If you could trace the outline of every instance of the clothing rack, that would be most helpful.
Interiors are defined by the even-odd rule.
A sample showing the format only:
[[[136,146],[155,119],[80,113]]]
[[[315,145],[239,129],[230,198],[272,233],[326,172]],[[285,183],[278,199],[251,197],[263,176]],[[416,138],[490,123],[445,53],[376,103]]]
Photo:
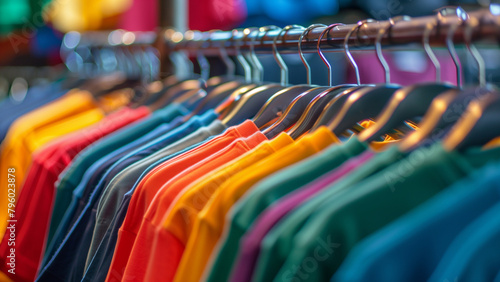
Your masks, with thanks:
[[[185,51],[195,55],[199,50],[205,55],[218,55],[221,47],[225,47],[229,55],[235,55],[234,43],[239,42],[241,51],[248,50],[252,44],[256,53],[272,53],[274,39],[277,37],[277,48],[280,53],[298,53],[297,45],[303,29],[297,28],[281,32],[281,29],[277,28],[267,31],[252,32],[246,36],[241,33],[233,37],[232,31],[222,31],[206,32],[199,34],[195,32],[187,33],[188,37],[174,43],[168,38],[163,38],[171,44],[173,51]],[[453,43],[464,43],[465,24],[461,24],[461,20],[457,15],[438,16],[415,17],[408,21],[397,21],[382,38],[381,42],[382,46],[392,46],[416,43],[421,44],[423,32],[428,24],[437,24],[430,34],[429,43],[433,46],[445,46],[447,34],[450,28],[455,25],[460,24],[456,30],[453,39]],[[376,22],[366,22],[361,26],[354,24],[340,25],[333,28],[321,40],[321,51],[344,51],[344,39],[348,33],[355,28],[348,41],[350,50],[363,49],[373,49],[377,35],[382,28],[386,28],[390,25],[389,21],[378,21]],[[500,14],[496,14],[488,9],[483,9],[469,13],[472,30],[472,40],[484,39],[498,36],[500,31]],[[325,28],[316,28],[307,33],[302,42],[302,52],[307,53],[317,52],[317,45],[320,35]]]
[[[466,21],[456,13],[447,15],[440,13],[430,16],[416,17],[403,21],[373,21],[365,20],[354,24],[338,25],[332,28],[321,38],[322,33],[327,27],[320,27],[309,30],[302,40],[301,49],[303,53],[316,53],[319,40],[322,52],[345,52],[345,37],[351,33],[347,42],[350,50],[371,50],[375,49],[376,38],[382,29],[386,30],[381,39],[380,44],[391,49],[406,48],[421,50],[422,46],[424,30],[430,26],[429,43],[432,47],[446,46],[446,41],[450,29],[454,29],[452,40],[454,44],[465,43],[466,38],[465,33],[469,28],[471,41],[488,40],[494,43],[498,41],[500,33],[500,10],[497,5],[491,5],[489,9],[482,9],[468,13]],[[236,45],[243,52],[248,52],[252,46],[256,54],[270,54],[275,47],[280,53],[298,53],[298,41],[304,31],[302,28],[293,28],[286,30],[277,27],[259,28],[255,27],[237,31],[213,31],[203,32],[190,30],[182,32],[173,28],[165,28],[157,32],[130,32],[122,30],[92,32],[67,34],[76,38],[77,43],[67,44],[63,42],[62,51],[66,52],[79,47],[119,47],[132,49],[137,47],[152,46],[158,50],[160,62],[161,73],[171,73],[172,67],[169,61],[164,59],[174,52],[181,51],[195,57],[200,52],[206,56],[219,56],[223,47],[228,55],[236,55]]]
[[[257,28],[248,28],[250,34],[246,35],[241,32],[235,34],[231,31],[214,31],[202,32],[189,30],[183,33],[170,28],[158,32],[127,32],[122,30],[110,31],[98,31],[82,33],[78,46],[110,47],[114,45],[121,46],[154,45],[156,40],[161,38],[164,44],[169,45],[171,51],[186,51],[195,55],[199,50],[205,55],[218,55],[221,47],[225,47],[229,55],[235,55],[234,44],[238,42],[240,49],[247,52],[252,44],[256,53],[272,53],[274,39],[277,37],[277,48],[280,53],[297,53],[297,43],[304,29],[296,28],[282,32],[280,28],[271,29],[266,32],[262,30],[256,32]],[[428,24],[436,24],[430,33],[429,42],[432,46],[445,46],[448,31],[455,25],[459,25],[454,34],[453,43],[464,43],[465,24],[461,23],[461,19],[455,15],[433,16],[415,17],[408,21],[400,21],[393,24],[389,31],[384,34],[381,41],[382,46],[399,46],[407,44],[421,44],[423,32]],[[352,29],[356,28],[348,40],[349,48],[353,50],[360,49],[373,49],[378,34],[381,29],[390,27],[389,20],[384,21],[364,22],[361,27],[357,24],[339,25],[329,30],[328,34],[321,39],[321,51],[343,51],[345,37]],[[472,29],[472,40],[494,39],[500,36],[500,13],[494,14],[490,9],[483,9],[469,13]],[[309,31],[304,37],[302,43],[302,52],[307,53],[317,52],[317,45],[320,35],[327,27],[319,27]],[[118,35],[126,36],[132,34],[134,39],[126,44],[122,41],[112,44],[110,40],[112,32],[118,32]]]

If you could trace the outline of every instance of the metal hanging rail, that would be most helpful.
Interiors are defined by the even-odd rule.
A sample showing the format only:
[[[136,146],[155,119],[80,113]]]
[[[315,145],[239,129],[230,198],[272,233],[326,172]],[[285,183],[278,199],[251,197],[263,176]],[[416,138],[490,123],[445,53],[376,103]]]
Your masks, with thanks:
[[[200,50],[206,55],[218,55],[221,47],[225,47],[229,55],[235,55],[234,43],[238,41],[241,51],[248,50],[252,43],[256,53],[271,53],[273,46],[273,40],[277,37],[277,47],[280,53],[297,53],[297,43],[303,31],[299,28],[281,32],[281,28],[267,31],[253,31],[244,35],[241,31],[235,37],[231,31],[223,31],[203,32],[189,31],[182,33],[168,30],[163,33],[163,39],[171,51],[186,51],[193,56]],[[462,23],[460,18],[456,15],[441,16],[438,22],[438,15],[432,16],[416,17],[408,21],[397,22],[382,38],[382,45],[389,46],[407,45],[413,43],[421,44],[423,32],[428,24],[437,24],[430,36],[430,45],[435,46],[445,46],[447,34],[450,28]],[[496,40],[500,34],[500,14],[495,14],[493,9],[483,9],[469,13],[468,24],[472,24],[472,40],[491,38]],[[379,31],[389,25],[389,21],[365,22],[352,34],[348,43],[351,50],[362,49],[374,49],[375,40]],[[350,24],[348,25],[340,25],[330,30],[321,43],[323,51],[343,51],[345,35],[359,24]],[[308,33],[304,38],[302,44],[303,53],[317,52],[317,44],[319,36],[325,28],[316,28]],[[455,31],[453,42],[458,43],[464,43],[464,36],[465,24],[461,24]]]
[[[250,33],[246,36],[241,32],[234,36],[232,31],[218,31],[202,32],[189,30],[183,33],[168,27],[157,33],[153,32],[127,32],[122,30],[85,32],[77,35],[79,47],[86,46],[98,47],[150,45],[167,48],[168,52],[179,51],[186,51],[194,55],[200,50],[206,55],[216,55],[220,54],[220,48],[225,47],[229,55],[235,55],[235,43],[239,44],[241,50],[246,51],[253,45],[256,53],[272,53],[273,40],[277,37],[277,47],[280,53],[297,53],[297,44],[303,30],[296,28],[281,33],[281,29],[274,29],[267,31],[258,31],[258,28],[249,28]],[[381,42],[383,46],[398,46],[412,44],[421,45],[423,33],[427,24],[433,23],[437,25],[432,31],[429,39],[432,46],[445,46],[448,32],[451,27],[460,24],[460,19],[455,15],[441,16],[439,22],[437,16],[415,17],[408,21],[397,21],[384,36]],[[472,40],[487,39],[500,39],[500,14],[493,14],[489,9],[483,9],[469,13],[470,21],[477,21],[472,30]],[[377,21],[375,22],[366,22],[352,33],[348,43],[351,50],[362,49],[374,49],[375,40],[379,31],[389,26],[389,21]],[[327,35],[321,41],[322,51],[343,51],[345,37],[357,24],[348,24],[346,25],[339,25],[329,31]],[[324,26],[310,31],[303,37],[302,48],[303,53],[317,52],[317,43],[321,33],[325,30]],[[464,43],[464,36],[465,24],[461,24],[454,33],[453,43]],[[112,38],[116,38],[115,43]]]
[[[243,52],[248,51],[252,45],[256,53],[272,53],[274,40],[280,53],[298,53],[298,41],[303,32],[302,28],[293,28],[283,31],[279,28],[264,30],[257,28],[247,28],[245,32],[221,31],[211,31],[207,32],[191,31],[182,32],[171,28],[165,28],[158,32],[130,32],[122,30],[87,32],[83,33],[71,32],[66,35],[61,50],[62,57],[79,48],[98,48],[105,47],[133,48],[149,46],[153,47],[157,50],[161,68],[159,76],[164,77],[175,70],[167,59],[174,51],[184,51],[193,57],[200,52],[207,56],[220,56],[222,47],[230,55],[236,55],[236,45]],[[383,28],[389,30],[382,35],[381,45],[390,49],[421,49],[424,31],[429,24],[434,25],[429,38],[430,46],[446,46],[446,40],[450,30],[454,30],[453,42],[457,44],[464,43],[466,30],[470,31],[470,38],[474,41],[480,40],[498,43],[500,38],[500,5],[492,6],[488,9],[483,9],[469,13],[468,18],[465,22],[457,14],[447,15],[440,14],[422,17],[416,17],[409,20],[393,22],[391,26],[390,21],[364,21],[357,24],[338,25],[328,31],[326,36],[321,39],[321,50],[327,52],[344,52],[344,43],[346,35],[350,33],[348,44],[351,51],[364,49],[373,50],[377,36]],[[317,44],[320,39],[320,34],[326,29],[322,27],[310,30],[304,37],[301,45],[303,53],[312,53],[317,52]],[[174,0],[178,2],[183,0]]]

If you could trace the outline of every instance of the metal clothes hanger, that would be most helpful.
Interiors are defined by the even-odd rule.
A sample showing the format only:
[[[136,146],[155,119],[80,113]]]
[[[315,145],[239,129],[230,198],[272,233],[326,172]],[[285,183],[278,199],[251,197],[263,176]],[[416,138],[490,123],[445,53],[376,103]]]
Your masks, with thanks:
[[[430,23],[426,25],[423,36],[423,43],[424,49],[436,69],[436,82],[430,83],[419,84],[405,87],[400,89],[395,92],[380,115],[376,119],[376,123],[359,134],[359,140],[363,142],[371,142],[376,140],[381,136],[401,125],[404,125],[404,122],[413,118],[423,116],[427,111],[433,99],[447,90],[454,88],[451,84],[441,84],[440,65],[429,44],[429,40],[430,34],[438,23]]]
[[[313,99],[306,108],[304,112],[295,124],[287,133],[295,140],[313,128],[315,124],[321,117],[326,106],[334,100],[341,100],[345,98],[345,95],[357,88],[357,85],[351,84],[344,84],[333,86],[332,79],[332,67],[321,50],[321,42],[324,36],[331,30],[337,26],[345,25],[341,23],[335,23],[324,29],[320,35],[317,45],[317,50],[318,54],[326,66],[327,66],[329,86],[315,97]],[[311,69],[306,65],[309,73]]]
[[[125,67],[125,64],[129,65],[133,63],[137,66],[137,62],[132,62],[130,54],[125,54],[123,50],[118,46],[112,49],[105,47],[94,46],[96,47],[83,47],[87,50],[85,58],[80,70],[82,75],[89,78],[84,83],[79,86],[79,89],[86,90],[93,94],[94,97],[101,97],[113,91],[133,87],[140,85],[141,81],[139,77],[137,76],[132,77],[130,69]],[[104,67],[104,58],[108,59],[112,56],[121,63],[116,64],[114,68],[110,70]],[[118,55],[122,60],[118,60]]]
[[[193,92],[188,92],[193,90],[197,91],[206,87],[205,81],[201,79],[189,79],[180,82],[170,87],[161,92],[162,95],[148,107],[153,111],[162,108],[170,104],[175,99],[181,95],[187,93],[191,96]]]
[[[240,79],[224,83],[216,87],[205,96],[191,113],[189,116],[190,117],[214,108],[230,96],[235,95],[234,93],[239,94],[242,90],[247,91],[255,87],[257,85],[251,82],[252,71],[250,66],[241,53],[239,42],[234,38],[243,32],[234,28],[230,39],[233,43],[235,49],[237,61],[242,65],[244,72],[244,81],[240,80]],[[227,55],[227,52],[224,47],[220,47],[220,54],[223,61],[233,63]],[[228,73],[225,75],[229,76],[234,75],[234,64],[227,64]]]
[[[225,47],[221,46],[219,49],[219,56],[226,67],[226,74],[218,77],[219,79],[218,83],[210,83],[209,81],[213,81],[216,77],[212,77],[207,82],[207,87],[202,91],[195,92],[192,96],[183,99],[180,96],[179,100],[174,100],[174,102],[181,103],[188,109],[194,109],[191,114],[196,114],[213,108],[226,98],[236,89],[246,83],[243,78],[235,75],[235,64],[228,56]],[[207,41],[211,45],[211,34],[218,30],[210,30]],[[233,33],[230,39],[232,40],[235,34]]]
[[[308,106],[314,98],[319,96],[320,93],[329,88],[330,87],[314,87],[314,88],[307,90],[295,98],[289,105],[284,112],[275,123],[262,132],[270,139],[291,127],[298,122],[302,115],[306,110]],[[306,69],[306,77],[307,85],[312,86],[311,79],[311,69],[302,52],[302,43],[304,36],[317,27],[326,27],[326,25],[320,24],[313,24],[303,31],[299,38],[298,47],[299,55]]]
[[[145,105],[145,103],[153,94],[162,89],[162,82],[154,79],[158,78],[158,73],[154,71],[155,69],[155,63],[159,68],[159,63],[154,60],[159,60],[155,54],[155,49],[149,46],[136,46],[131,50],[124,50],[124,55],[129,56],[132,61],[131,77],[136,77],[141,82],[124,87],[129,89],[132,94],[132,98],[128,106],[134,108]],[[114,89],[120,89],[121,85],[117,85]]]
[[[243,45],[247,38],[254,32],[259,32],[259,28],[255,27],[243,29],[243,35],[241,39],[235,39],[235,47],[238,61],[242,64],[245,72],[245,80],[252,85],[240,87],[232,92],[231,95],[217,106],[216,111],[221,119],[224,117],[234,109],[238,101],[244,94],[258,86],[266,85],[263,81],[263,68],[256,55],[254,46],[256,37],[255,36],[251,38],[251,44],[249,44],[249,51],[244,54],[241,53],[239,42],[242,41]]]
[[[206,90],[210,91],[216,87],[224,83],[233,79],[231,76],[222,76],[210,77],[210,66],[208,61],[201,50],[204,46],[202,45],[197,51],[196,59],[200,67],[201,78],[197,79],[191,79],[185,80],[172,87],[165,91],[164,95],[157,101],[154,103],[160,108],[171,103],[183,103],[191,98],[195,101],[200,98],[206,96]],[[202,33],[198,31],[188,31],[184,34],[186,38],[198,38],[211,45],[210,36],[214,31],[207,33]],[[206,40],[203,36],[207,36]],[[227,69],[231,69],[230,65]]]
[[[212,44],[211,39],[211,35],[217,30],[212,30],[206,33],[202,33],[200,32],[203,43],[197,51],[197,61],[200,67],[201,80],[206,83],[201,83],[202,87],[189,90],[190,91],[181,91],[173,95],[168,103],[185,104],[189,104],[186,108],[190,109],[189,106],[190,102],[185,102],[191,100],[197,101],[206,96],[208,92],[212,90],[216,87],[232,79],[231,75],[223,76],[218,76],[210,77],[210,64],[208,60],[202,51],[204,44],[207,44],[209,48]],[[227,68],[230,69],[231,65]],[[234,64],[233,66],[232,66],[234,71]],[[234,72],[232,75],[234,76]]]
[[[490,92],[470,102],[465,112],[453,126],[447,135],[443,140],[443,146],[447,151],[451,151],[455,150],[462,151],[468,148],[478,146],[482,146],[493,139],[500,136],[500,128],[498,125],[500,118],[500,93],[493,88]],[[471,45],[472,37],[472,32],[474,28],[480,28],[480,21],[476,18],[470,18],[466,24],[464,34],[466,47],[471,53],[478,64],[479,74],[479,85],[484,88],[486,85],[485,68],[484,61],[475,46]]]
[[[500,93],[495,91],[491,91],[479,99],[470,102],[464,114],[452,128],[447,136],[443,139],[443,147],[448,151],[453,151],[455,150],[462,151],[468,148],[478,146],[482,146],[496,137],[500,136],[500,131],[498,126],[498,122],[500,119]]]
[[[118,30],[111,32],[118,36],[113,44],[109,40],[111,33],[104,36],[109,39],[102,42],[102,38],[94,42],[95,37],[89,41],[82,38],[82,34],[75,32],[69,33],[64,37],[60,52],[68,68],[73,72],[78,73],[78,80],[70,79],[65,80],[63,87],[77,88],[88,90],[97,97],[107,94],[116,90],[129,90],[134,97],[130,102],[135,103],[137,98],[134,94],[133,87],[144,87],[147,80],[146,68],[151,61],[143,60],[143,55],[147,53],[142,48],[140,43],[134,41],[125,43],[126,37],[132,33]]]
[[[167,57],[175,69],[174,74],[169,76],[162,81],[164,85],[163,89],[157,92],[148,100],[147,104],[151,104],[156,103],[161,105],[158,100],[163,99],[164,105],[169,103],[164,101],[170,96],[181,91],[186,91],[194,89],[199,89],[204,86],[208,86],[219,83],[217,76],[215,80],[209,79],[206,82],[202,80],[200,74],[194,73],[193,62],[190,60],[185,51],[179,50],[180,51],[173,52]],[[170,29],[165,32],[165,35],[169,40],[178,39],[178,40],[182,39],[193,40],[196,38],[202,36],[200,32],[189,30],[184,33]]]
[[[252,70],[249,64],[243,55],[242,55],[240,47],[240,42],[241,40],[236,39],[236,38],[240,32],[243,34],[242,39],[245,33],[245,29],[241,30],[243,31],[237,30],[239,29],[233,29],[232,32],[232,39],[236,55],[237,60],[241,65],[244,71],[244,74],[245,82],[249,84],[252,82]]]
[[[380,114],[391,97],[401,86],[390,83],[390,71],[387,63],[384,58],[382,53],[381,42],[382,37],[399,21],[407,21],[411,18],[407,16],[400,16],[389,20],[387,27],[380,29],[375,40],[375,46],[377,57],[385,72],[385,84],[373,87],[365,87],[350,93],[342,107],[328,123],[327,126],[334,134],[339,135],[352,128],[361,121],[373,118]],[[348,32],[345,42],[347,56],[355,70],[358,84],[360,83],[359,72],[358,68],[351,54],[348,50],[348,41],[350,34]],[[361,22],[358,25],[358,30],[365,23]]]
[[[275,122],[278,117],[282,116],[287,106],[291,104],[298,96],[313,88],[311,85],[297,85],[288,87],[281,90],[276,93],[269,99],[255,116],[253,120],[257,127],[262,129],[271,122]],[[282,31],[274,38],[273,45],[273,54],[281,70],[281,86],[288,86],[288,68],[277,50],[277,46],[276,42],[283,32],[286,36],[286,32],[295,28],[305,29],[304,27],[296,25],[289,25],[282,29]]]
[[[264,79],[264,71],[263,67],[258,58],[255,51],[255,42],[257,36],[255,36],[251,38],[251,44],[249,44],[249,48],[250,52],[245,54],[248,60],[252,66],[252,79],[254,83],[263,83]],[[255,31],[257,35],[261,32],[260,31],[261,28],[257,28],[249,29],[248,28],[244,30],[245,37],[244,38],[244,42],[248,36]],[[271,25],[269,26],[262,27],[262,29],[277,28],[279,27]]]
[[[285,87],[279,84],[266,84],[252,89],[238,97],[236,97],[229,107],[231,109],[225,113],[221,114],[220,118],[224,124],[231,126],[239,124],[245,120],[254,117],[256,114],[262,107],[269,98],[277,92]],[[269,30],[280,29],[275,26],[260,27],[258,33],[264,32],[264,36]],[[255,36],[252,40],[252,46],[255,41]]]
[[[200,73],[201,79],[205,80],[206,82],[210,77],[210,64],[202,51],[203,45],[203,43],[197,51],[196,57],[200,68]],[[197,32],[202,35],[200,36],[201,40],[205,42],[210,46],[210,36],[208,36],[207,40],[204,40],[203,36],[207,34],[197,31]]]
[[[207,85],[207,81],[203,79],[209,72],[209,67],[208,62],[201,52],[202,51],[198,50],[197,55],[197,60],[200,66],[201,72],[202,74],[200,78],[194,78],[190,76],[186,79],[179,82],[171,87],[167,87],[162,91],[162,95],[158,98],[149,106],[152,111],[162,108],[172,103],[176,99],[184,94],[189,97],[197,93],[201,89],[206,89]],[[184,35],[185,38],[195,38],[196,36],[201,37],[201,36],[199,31],[186,31]]]
[[[177,51],[170,54],[168,58],[175,69],[175,74],[169,76],[160,81],[154,82],[153,89],[150,94],[146,97],[142,103],[144,105],[150,106],[154,104],[159,100],[166,95],[166,92],[170,89],[179,85],[185,81],[195,79],[195,80],[199,79],[199,75],[194,73],[193,63],[189,59],[186,54],[182,51]],[[177,34],[181,34],[180,32]],[[159,86],[155,86],[159,84]]]
[[[360,28],[364,24],[367,22],[373,22],[373,19],[366,19],[368,20],[359,21],[357,25],[352,28],[347,34],[344,40],[344,53],[350,64],[354,68],[357,80],[357,84],[344,90],[341,92],[323,108],[321,113],[310,130],[313,131],[324,125],[328,125],[334,117],[338,114],[340,110],[351,94],[357,91],[372,86],[370,85],[360,85],[359,70],[356,63],[353,58],[349,50],[348,41],[353,31]],[[357,128],[354,125],[353,128]]]

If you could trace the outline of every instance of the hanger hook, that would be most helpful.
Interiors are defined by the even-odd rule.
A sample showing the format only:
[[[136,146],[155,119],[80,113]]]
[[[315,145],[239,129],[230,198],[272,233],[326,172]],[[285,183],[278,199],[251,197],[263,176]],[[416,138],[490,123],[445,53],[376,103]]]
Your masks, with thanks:
[[[454,63],[456,69],[456,73],[457,85],[461,90],[462,86],[462,79],[461,64],[458,56],[456,50],[453,40],[453,38],[457,28],[462,25],[467,21],[469,17],[465,10],[459,6],[447,6],[438,10],[438,25],[442,22],[445,16],[449,14],[454,14],[459,18],[459,23],[451,25],[447,34],[446,39],[446,44],[450,55]]]
[[[299,38],[298,45],[299,54],[300,58],[304,65],[306,69],[306,74],[307,84],[309,85],[313,84],[311,82],[311,71],[310,66],[306,60],[304,55],[302,51],[302,41],[305,35],[309,33],[312,30],[318,27],[327,27],[326,25],[322,24],[312,24],[307,28],[303,31]]]
[[[389,18],[388,22],[389,22],[387,26],[384,28],[380,29],[377,35],[375,44],[377,57],[380,63],[384,69],[385,75],[385,82],[386,84],[390,84],[390,69],[388,64],[383,55],[382,50],[381,42],[382,38],[386,33],[390,31],[395,24],[400,21],[407,21],[411,20],[411,17],[404,15],[402,16],[398,16],[393,18]]]
[[[322,60],[326,65],[328,69],[328,80],[329,86],[333,86],[332,79],[332,69],[331,65],[326,58],[321,50],[321,42],[325,34],[326,34],[332,29],[337,26],[341,26],[345,24],[339,23],[334,23],[325,28],[320,35],[318,40],[317,47],[317,51]]]
[[[282,29],[276,37],[274,37],[273,42],[273,54],[275,59],[280,67],[281,71],[281,85],[283,86],[287,86],[288,84],[288,68],[284,61],[282,57],[279,53],[277,49],[277,39],[283,35],[282,43],[286,42],[285,41],[284,37],[289,30],[297,28],[306,29],[302,26],[298,25],[288,25]]]
[[[442,82],[441,81],[441,66],[439,61],[432,50],[432,49],[429,43],[430,35],[430,33],[434,30],[437,25],[437,18],[436,21],[427,23],[423,34],[423,43],[424,49],[428,57],[429,57],[435,68],[436,73],[436,77],[435,81],[438,83]]]
[[[226,75],[229,77],[234,77],[235,73],[235,66],[234,62],[230,59],[227,53],[225,45],[226,41],[224,41],[223,42],[219,48],[219,55],[221,59],[226,67]],[[219,29],[209,30],[210,41],[212,42],[212,34],[215,32],[219,32],[223,31]],[[232,33],[231,36],[227,41],[228,41],[233,38],[233,34]]]
[[[211,45],[210,31],[209,33],[204,33],[199,31],[195,31],[195,38],[197,33],[200,36],[200,40],[202,40],[202,44],[200,46],[197,51],[197,60],[200,66],[200,70],[201,78],[207,81],[210,76],[210,65],[207,59],[202,52],[203,45],[203,41],[206,41],[209,48]],[[205,40],[203,39],[208,35],[208,38]]]
[[[244,56],[249,63],[251,68],[251,73],[252,81],[254,82],[258,82],[260,81],[261,73],[263,72],[263,68],[254,52],[252,52],[254,49],[252,45],[249,45],[249,51],[244,54]],[[245,43],[248,37],[253,31],[258,30],[257,26],[251,28],[245,28],[243,31],[242,46],[246,44]]]
[[[183,50],[179,50],[179,51],[171,53],[170,58],[174,64],[176,76],[177,75],[180,77],[186,77],[189,75],[194,73],[194,64],[190,59],[187,51]],[[178,42],[184,38],[187,46],[190,44],[194,37],[194,32],[190,30],[183,33],[172,29],[166,32],[172,33],[169,36],[169,40],[174,42]],[[175,64],[176,61],[181,64]],[[185,71],[181,68],[184,67]]]
[[[232,35],[231,40],[234,41],[234,45],[236,56],[236,58],[243,68],[245,76],[245,82],[250,83],[251,81],[251,75],[252,75],[250,66],[246,60],[245,59],[241,52],[240,45],[240,43],[243,38],[243,35],[240,39],[236,39],[236,37],[240,32],[241,31],[237,29],[233,29],[232,31]]]
[[[359,69],[350,51],[349,52],[349,47],[348,42],[351,35],[355,30],[360,28],[363,25],[369,22],[375,22],[375,20],[371,19],[367,19],[365,20],[359,21],[356,26],[353,27],[346,35],[344,41],[344,50],[345,54],[351,65],[354,69],[356,75],[357,85],[360,85],[360,78]]]
[[[465,44],[467,48],[470,52],[478,65],[479,77],[479,87],[486,87],[485,65],[484,60],[475,45],[471,43],[472,39],[472,35],[473,29],[480,26],[479,20],[475,17],[471,17],[466,21],[464,34]]]
[[[244,33],[246,33],[245,40],[253,31],[257,32],[257,35],[251,38],[251,44],[249,45],[250,53],[249,58],[254,68],[254,82],[263,82],[264,72],[264,71],[263,67],[258,58],[255,52],[255,47],[254,47],[256,39],[258,36],[260,32],[260,28],[256,28],[248,29],[248,28],[244,30]]]
[[[264,32],[264,33],[260,39],[260,43],[262,44],[263,43],[263,39],[270,30],[274,30],[279,29],[280,31],[283,30],[279,27],[274,25],[267,25],[269,26],[264,26],[259,28],[257,32],[257,35],[253,38],[252,39],[252,48],[254,47],[254,43],[256,39],[257,36],[259,36],[260,32]],[[262,71],[261,77],[261,81],[263,81],[263,73]],[[274,41],[273,44],[273,51],[274,53],[275,46]]]

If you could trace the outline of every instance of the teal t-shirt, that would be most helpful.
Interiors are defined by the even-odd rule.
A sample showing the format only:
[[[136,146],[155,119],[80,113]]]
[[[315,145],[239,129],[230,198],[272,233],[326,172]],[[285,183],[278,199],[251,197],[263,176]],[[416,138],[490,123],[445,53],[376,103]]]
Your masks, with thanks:
[[[428,281],[432,282],[443,281],[471,281],[480,282],[493,281],[500,267],[500,203],[498,203],[489,209],[462,231],[452,243],[443,257],[439,265],[431,277]]]
[[[500,271],[498,271],[498,272],[495,279],[494,278],[494,282],[500,282]]]

